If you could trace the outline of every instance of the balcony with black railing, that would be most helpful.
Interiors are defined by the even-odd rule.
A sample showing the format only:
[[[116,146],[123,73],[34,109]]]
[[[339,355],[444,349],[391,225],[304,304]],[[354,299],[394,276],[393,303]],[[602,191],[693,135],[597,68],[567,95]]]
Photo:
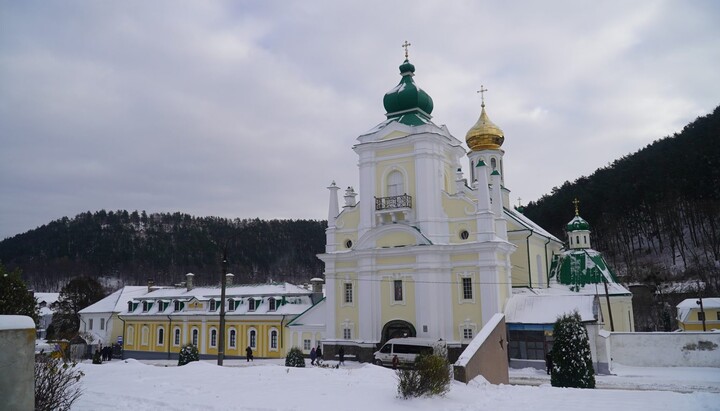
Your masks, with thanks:
[[[399,209],[406,208],[412,208],[412,196],[405,194],[402,195],[385,197],[375,197],[375,203],[376,211],[389,210]]]

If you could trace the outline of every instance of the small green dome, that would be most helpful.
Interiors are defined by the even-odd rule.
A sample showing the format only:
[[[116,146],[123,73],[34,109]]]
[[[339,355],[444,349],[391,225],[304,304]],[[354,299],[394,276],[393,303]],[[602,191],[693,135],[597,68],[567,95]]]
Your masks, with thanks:
[[[590,231],[590,226],[588,222],[579,216],[577,215],[567,224],[566,229],[567,232],[581,231]]]
[[[383,102],[387,118],[391,118],[398,117],[405,113],[414,112],[429,118],[433,108],[433,102],[430,96],[416,85],[413,79],[415,68],[407,59],[399,67],[402,78],[399,84],[384,95]]]

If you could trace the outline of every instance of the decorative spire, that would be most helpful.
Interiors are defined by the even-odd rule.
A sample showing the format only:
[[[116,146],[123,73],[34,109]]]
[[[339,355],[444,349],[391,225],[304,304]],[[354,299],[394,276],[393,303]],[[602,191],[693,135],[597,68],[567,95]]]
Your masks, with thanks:
[[[479,90],[476,92],[481,94],[481,103],[482,101],[481,107],[483,108],[485,107],[484,96],[484,92],[488,91],[488,89],[484,88],[484,87],[482,84],[480,90]]]
[[[490,120],[485,110],[484,94],[487,90],[482,84],[480,90],[476,91],[481,95],[481,113],[479,118],[473,127],[466,133],[466,142],[471,151],[494,150],[499,150],[504,141],[504,134],[502,130]]]
[[[580,203],[578,199],[576,198],[575,198],[572,203],[574,204],[575,208],[575,216],[579,216],[579,203]]]
[[[405,50],[405,60],[408,60],[408,47],[411,46],[411,43],[410,43],[406,40],[402,46]]]

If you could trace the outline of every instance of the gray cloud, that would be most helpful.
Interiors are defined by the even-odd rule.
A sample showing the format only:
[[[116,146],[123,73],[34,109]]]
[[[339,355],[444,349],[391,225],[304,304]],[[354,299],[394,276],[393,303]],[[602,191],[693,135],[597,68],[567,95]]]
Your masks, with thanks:
[[[673,132],[717,106],[720,87],[716,72],[720,62],[719,6],[712,2],[526,2],[356,2],[135,2],[5,2],[0,24],[0,238],[20,233],[59,217],[102,208],[178,212],[246,218],[326,218],[328,184],[335,179],[340,186],[357,185],[357,159],[351,148],[357,136],[383,120],[382,95],[398,83],[403,40],[411,40],[410,59],[417,66],[416,80],[435,100],[434,120],[462,139],[479,115],[479,99],[475,92],[483,84],[490,89],[487,98],[489,116],[506,131],[506,182],[514,196],[530,200]]]

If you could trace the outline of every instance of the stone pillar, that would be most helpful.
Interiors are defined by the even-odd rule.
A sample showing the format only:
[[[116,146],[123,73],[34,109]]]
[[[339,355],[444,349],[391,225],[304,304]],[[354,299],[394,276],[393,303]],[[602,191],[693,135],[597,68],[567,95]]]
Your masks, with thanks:
[[[0,315],[0,347],[4,347],[0,352],[0,370],[4,370],[0,375],[0,391],[2,398],[2,404],[1,408],[10,410],[29,411],[34,409],[34,370],[35,360],[34,356],[35,338],[35,323],[30,317],[13,315]]]

